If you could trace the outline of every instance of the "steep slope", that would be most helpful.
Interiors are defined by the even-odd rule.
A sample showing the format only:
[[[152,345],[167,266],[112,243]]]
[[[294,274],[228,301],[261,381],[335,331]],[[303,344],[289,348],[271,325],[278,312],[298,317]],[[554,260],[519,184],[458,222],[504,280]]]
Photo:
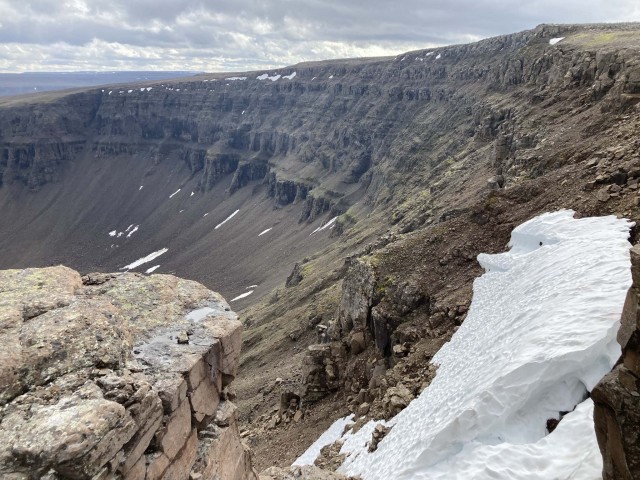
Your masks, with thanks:
[[[569,130],[566,122],[579,116],[583,127],[596,120],[591,135],[602,125],[601,111],[635,103],[638,88],[634,51],[610,46],[612,38],[634,38],[634,25],[611,30],[552,27],[486,40],[480,43],[412,53],[396,58],[329,62],[291,67],[267,78],[259,72],[202,77],[180,82],[124,86],[23,100],[3,100],[0,128],[3,226],[1,266],[67,261],[83,270],[120,267],[159,248],[169,247],[164,268],[208,282],[228,296],[241,288],[264,280],[247,278],[255,249],[265,246],[248,240],[250,224],[262,231],[280,220],[290,239],[277,244],[296,260],[320,248],[320,242],[304,247],[301,221],[312,221],[326,212],[336,215],[365,199],[371,207],[396,206],[395,219],[410,215],[415,205],[425,212],[412,223],[438,218],[437,203],[445,204],[451,210],[468,201],[465,194],[455,202],[439,202],[451,178],[471,196],[484,187],[484,178],[474,186],[473,177],[490,175],[491,162],[500,162],[509,182],[585,156],[576,146],[556,145],[556,160],[537,156],[555,129]],[[210,229],[242,205],[253,214],[238,216],[241,228],[233,234],[213,236]],[[141,224],[138,234],[113,249],[107,231],[126,229],[129,224]],[[283,207],[298,203],[281,216],[269,214],[273,206]],[[271,197],[268,207],[248,208]],[[550,37],[570,36],[551,46]],[[233,240],[234,249],[220,248]],[[221,282],[214,278],[231,270]],[[23,187],[40,192],[31,196]],[[495,139],[500,146],[493,157]],[[181,194],[168,199],[180,187]],[[184,198],[194,190],[196,198]]]
[[[393,58],[330,61],[298,65],[273,72],[213,74],[185,79],[0,100],[0,268],[65,263],[81,271],[114,271],[154,252],[167,252],[136,268],[193,278],[231,299],[253,292],[231,303],[248,325],[242,368],[250,374],[238,380],[242,419],[256,422],[279,400],[271,382],[279,376],[294,384],[303,380],[300,366],[307,346],[316,342],[316,325],[342,325],[331,334],[345,345],[346,370],[322,394],[345,391],[352,410],[363,388],[380,401],[402,367],[415,374],[416,390],[426,379],[418,356],[431,356],[464,319],[472,279],[481,273],[475,254],[502,250],[514,225],[550,208],[569,207],[581,214],[619,213],[638,220],[637,191],[640,174],[637,104],[640,99],[640,25],[547,26],[471,44],[412,52]],[[310,412],[300,424],[252,436],[260,468],[276,459],[286,465],[306,447],[299,436],[343,413],[332,396],[329,405]],[[371,359],[386,373],[384,384],[369,391]],[[367,292],[357,289],[361,273],[371,276]],[[356,292],[364,301],[352,309],[349,292]],[[296,262],[298,279],[283,287]],[[353,314],[361,320],[362,331],[351,331]],[[364,354],[354,350],[362,332]],[[265,442],[276,434],[283,442]],[[332,226],[315,231],[336,217]]]
[[[371,422],[343,436],[343,427],[333,439],[343,438],[341,452],[348,455],[341,470],[366,479],[440,479],[463,478],[540,479],[601,479],[602,461],[598,452],[593,423],[593,402],[587,397],[598,381],[617,361],[621,351],[616,338],[626,290],[631,282],[628,235],[630,222],[612,216],[574,219],[572,211],[560,211],[539,216],[515,228],[511,237],[509,252],[478,257],[486,272],[474,282],[474,295],[467,320],[431,361],[439,367],[435,379],[409,406],[385,425],[391,429],[375,448],[366,449],[376,422]],[[316,457],[305,454],[297,463],[313,462]],[[561,420],[555,430],[549,426],[553,420]]]

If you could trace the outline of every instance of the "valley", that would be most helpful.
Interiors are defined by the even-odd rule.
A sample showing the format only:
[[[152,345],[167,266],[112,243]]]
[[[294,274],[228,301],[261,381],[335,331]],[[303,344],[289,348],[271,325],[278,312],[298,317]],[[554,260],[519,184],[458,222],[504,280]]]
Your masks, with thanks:
[[[300,64],[272,71],[201,74],[193,77],[0,99],[0,269],[66,265],[82,273],[126,271],[174,275],[199,282],[224,296],[245,326],[236,390],[241,434],[253,451],[257,471],[273,465],[287,467],[336,419],[352,412],[390,417],[390,391],[401,383],[413,399],[438,375],[424,366],[465,320],[471,300],[472,282],[483,273],[477,254],[504,252],[514,227],[544,212],[573,208],[577,217],[611,214],[640,222],[638,183],[640,179],[640,25],[550,25],[469,44],[409,52],[395,57],[336,60]],[[297,422],[274,421],[282,392],[302,395],[305,416]],[[147,262],[131,265],[154,252],[163,252]],[[313,365],[332,366],[324,374]]]

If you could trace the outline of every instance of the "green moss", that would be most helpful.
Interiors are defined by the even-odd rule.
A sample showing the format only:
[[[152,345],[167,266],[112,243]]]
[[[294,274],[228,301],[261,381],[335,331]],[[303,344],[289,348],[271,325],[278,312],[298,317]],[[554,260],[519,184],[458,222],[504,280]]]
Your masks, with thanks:
[[[383,297],[390,286],[394,284],[395,279],[391,276],[388,276],[383,280],[377,283],[375,287],[375,295],[379,298]]]
[[[305,277],[310,274],[314,271],[314,266],[312,262],[306,262],[302,267],[302,273],[303,277]]]

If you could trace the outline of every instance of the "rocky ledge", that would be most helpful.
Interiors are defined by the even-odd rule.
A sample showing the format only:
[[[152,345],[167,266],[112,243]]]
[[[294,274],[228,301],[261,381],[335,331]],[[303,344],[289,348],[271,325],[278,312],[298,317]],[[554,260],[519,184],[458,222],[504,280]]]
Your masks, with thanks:
[[[198,283],[166,275],[144,276],[130,273],[81,275],[63,266],[39,269],[0,271],[0,418],[0,477],[4,479],[201,479],[256,479],[249,452],[240,440],[230,388],[238,367],[242,326],[223,298]]]
[[[602,379],[592,392],[594,403],[594,419],[597,438],[603,457],[603,480],[631,480],[640,478],[640,244],[631,248],[631,258],[633,283],[628,292],[625,302],[617,341],[622,345],[622,357],[613,370]]]

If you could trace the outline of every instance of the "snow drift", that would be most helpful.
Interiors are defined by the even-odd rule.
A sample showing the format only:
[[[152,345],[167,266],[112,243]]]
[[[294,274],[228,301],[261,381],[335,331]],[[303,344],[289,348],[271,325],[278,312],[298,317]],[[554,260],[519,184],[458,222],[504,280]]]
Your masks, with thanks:
[[[574,212],[565,210],[539,216],[517,227],[512,234],[509,252],[495,255],[482,254],[477,258],[487,272],[474,282],[474,295],[467,319],[453,337],[432,360],[439,366],[435,379],[423,393],[391,421],[393,427],[374,453],[368,453],[366,446],[373,423],[356,434],[346,434],[341,452],[349,454],[341,469],[344,473],[361,476],[365,479],[459,479],[480,478],[507,479],[600,479],[602,462],[593,430],[592,403],[586,395],[621,355],[616,335],[626,292],[631,283],[628,236],[631,223],[627,220],[608,217],[573,219]],[[546,419],[559,417],[561,411],[571,411],[551,434],[546,433]]]

